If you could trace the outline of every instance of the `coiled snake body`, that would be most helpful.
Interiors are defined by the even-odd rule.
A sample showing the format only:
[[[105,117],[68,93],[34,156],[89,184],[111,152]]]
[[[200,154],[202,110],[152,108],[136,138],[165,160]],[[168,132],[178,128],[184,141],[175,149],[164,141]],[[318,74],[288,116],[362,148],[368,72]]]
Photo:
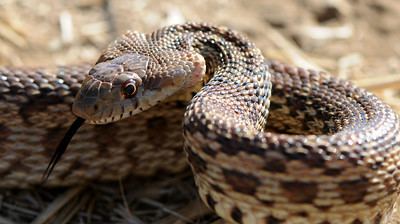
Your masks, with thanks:
[[[73,101],[73,113],[91,123],[108,123],[126,118],[119,122],[103,125],[84,125],[74,137],[66,152],[46,182],[48,186],[72,185],[91,180],[113,180],[129,175],[151,175],[160,170],[177,172],[185,168],[181,122],[183,117],[184,147],[203,201],[221,217],[235,223],[386,223],[398,195],[400,178],[399,139],[399,123],[397,115],[385,104],[369,92],[323,73],[284,65],[277,62],[266,62],[257,48],[245,38],[230,29],[198,23],[190,23],[163,28],[147,35],[130,31],[110,45],[92,69],[89,65],[82,66],[58,67],[53,70],[0,68],[0,143],[0,186],[5,187],[24,187],[39,184],[55,147],[74,117],[70,108]],[[193,98],[185,109],[187,103],[202,82],[210,79]]]

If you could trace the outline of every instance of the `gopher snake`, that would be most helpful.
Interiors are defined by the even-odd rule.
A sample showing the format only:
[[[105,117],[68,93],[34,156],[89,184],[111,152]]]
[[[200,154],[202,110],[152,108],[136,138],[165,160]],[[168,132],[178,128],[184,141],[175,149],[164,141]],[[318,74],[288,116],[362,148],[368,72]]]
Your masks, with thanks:
[[[113,180],[129,175],[151,175],[160,170],[178,172],[185,168],[181,136],[181,124],[183,116],[185,148],[201,197],[205,203],[219,215],[232,223],[385,223],[397,198],[400,175],[398,170],[399,158],[399,123],[397,115],[386,105],[369,92],[323,73],[284,65],[277,62],[266,62],[258,49],[245,38],[230,29],[197,23],[190,23],[166,27],[147,35],[130,31],[110,45],[91,70],[89,65],[81,66],[59,67],[52,70],[0,68],[1,111],[0,122],[0,187],[24,187],[39,184],[53,150],[73,118],[70,107],[76,94],[73,112],[90,123],[108,123],[132,116],[119,122],[100,126],[84,125],[74,137],[67,151],[46,182],[48,186],[72,185],[91,180]],[[193,98],[185,110],[186,103],[198,89],[202,79],[207,83]]]

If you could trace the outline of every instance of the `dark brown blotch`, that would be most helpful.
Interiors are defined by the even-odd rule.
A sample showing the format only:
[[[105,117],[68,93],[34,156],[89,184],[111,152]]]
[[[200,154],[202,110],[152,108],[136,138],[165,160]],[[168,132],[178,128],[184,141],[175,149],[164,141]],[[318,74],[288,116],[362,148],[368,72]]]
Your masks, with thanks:
[[[287,182],[280,183],[283,190],[284,190],[284,194],[291,202],[296,203],[312,203],[315,198],[316,198],[318,189],[317,185],[314,183],[307,183],[296,181],[287,181]]]
[[[184,101],[179,100],[175,101],[175,104],[177,108],[185,109],[187,107],[187,103]]]
[[[315,207],[319,209],[320,211],[325,212],[329,211],[332,207],[332,205],[316,205]]]
[[[264,170],[272,172],[282,173],[286,172],[286,168],[285,161],[281,159],[271,158],[267,158],[266,161],[264,168]]]
[[[167,124],[167,120],[163,117],[156,117],[149,119],[147,122],[147,127],[150,129],[161,129],[165,128],[165,127]]]
[[[257,189],[261,184],[260,180],[256,177],[252,175],[247,173],[246,174],[235,170],[231,170],[223,169],[223,173],[225,177],[226,182],[236,191],[241,193],[250,195],[254,195]]]
[[[188,156],[188,159],[194,170],[194,172],[199,173],[204,173],[206,169],[206,161],[196,154],[187,146],[186,148],[185,146],[185,150]]]
[[[370,207],[375,207],[377,204],[379,200],[380,199],[376,199],[371,201],[366,202],[366,204]]]
[[[216,202],[208,193],[206,196],[206,202],[209,208],[213,210],[215,210],[215,206]]]
[[[270,207],[274,206],[275,202],[271,200],[266,200],[260,199],[260,200],[265,206]]]
[[[108,147],[109,147],[115,143],[115,135],[109,133],[117,133],[120,128],[117,123],[108,123],[110,124],[99,125],[95,125],[94,128],[94,133],[96,133],[95,139],[96,139],[97,146],[101,152],[105,152],[109,151]],[[134,147],[136,143],[132,142],[132,144]]]
[[[236,207],[234,207],[231,212],[231,215],[232,219],[238,223],[243,223],[243,219],[242,221],[243,215],[240,209]]]
[[[222,188],[215,184],[210,184],[211,188],[217,192],[220,193],[222,193],[223,195],[224,191]]]
[[[218,142],[223,146],[220,151],[228,155],[233,156],[237,155],[240,151],[241,150],[240,145],[236,144],[236,142],[231,140],[224,136],[218,136],[216,140]]]
[[[296,213],[296,215],[302,217],[307,218],[308,217],[308,213],[304,211]]]
[[[329,176],[338,176],[342,173],[342,169],[336,168],[329,168],[325,170],[323,174]]]
[[[202,150],[203,150],[203,152],[212,157],[213,157],[214,159],[217,154],[217,152],[209,147],[210,146],[205,145]]]
[[[367,193],[367,189],[369,185],[369,182],[367,178],[360,178],[362,179],[347,181],[343,181],[345,182],[340,183],[338,189],[344,201],[349,204],[358,203],[362,202],[364,198]]]
[[[149,142],[156,147],[163,147],[163,146],[168,135],[167,134],[170,130],[171,126],[169,126],[168,121],[163,117],[153,117],[149,119],[148,119],[146,123],[148,139],[148,143]],[[113,132],[109,132],[107,133],[111,133]]]
[[[374,219],[374,224],[380,224],[382,219],[382,214],[380,213],[378,213]]]
[[[273,216],[271,215],[267,217],[266,220],[266,224],[279,224],[283,223],[283,220],[276,218]]]
[[[4,143],[7,138],[12,134],[12,131],[4,125],[2,124],[0,124],[0,141]]]
[[[308,151],[310,152],[306,155],[305,162],[303,162],[312,168],[324,168],[325,166],[325,159],[324,159],[322,154],[311,151]]]
[[[236,139],[236,135],[231,139],[232,138],[228,138],[224,136],[218,136],[215,140],[220,143],[223,147],[221,148],[221,152],[231,156],[237,155],[239,152],[243,151],[249,154],[251,154],[263,157],[265,156],[265,149],[254,146],[255,147],[243,147],[245,146],[254,144],[254,140],[251,140],[247,138],[242,138],[240,143],[236,142],[238,141],[233,141],[232,139]],[[207,133],[207,130],[204,132]]]
[[[362,220],[356,219],[351,223],[354,224],[363,224],[363,222],[361,221]]]

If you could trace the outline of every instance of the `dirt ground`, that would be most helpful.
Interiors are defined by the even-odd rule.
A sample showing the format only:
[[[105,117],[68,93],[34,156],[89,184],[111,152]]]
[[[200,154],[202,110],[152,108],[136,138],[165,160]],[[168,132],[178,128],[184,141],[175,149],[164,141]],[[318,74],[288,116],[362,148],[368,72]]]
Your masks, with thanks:
[[[260,0],[178,0],[166,1],[144,0],[70,0],[0,0],[0,65],[37,66],[76,64],[83,62],[94,62],[108,43],[128,29],[150,32],[162,26],[189,21],[203,21],[228,26],[246,34],[261,49],[266,57],[305,67],[322,69],[342,78],[351,80],[358,85],[368,89],[382,98],[400,112],[400,1],[396,0]],[[151,180],[131,180],[120,183],[100,184],[64,189],[0,190],[0,223],[103,223],[189,223],[219,223],[218,218],[205,209],[199,201],[194,190],[190,171],[176,176],[158,177]]]

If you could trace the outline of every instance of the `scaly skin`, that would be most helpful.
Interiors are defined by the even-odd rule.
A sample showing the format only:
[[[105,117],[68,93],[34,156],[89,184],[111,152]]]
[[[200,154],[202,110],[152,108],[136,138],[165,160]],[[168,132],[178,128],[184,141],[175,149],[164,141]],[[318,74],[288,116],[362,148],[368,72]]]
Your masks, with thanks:
[[[275,62],[266,62],[257,47],[239,34],[223,27],[194,23],[166,27],[148,35],[131,32],[120,38],[107,49],[86,78],[73,106],[74,113],[92,123],[106,123],[133,116],[112,125],[113,129],[89,126],[79,132],[50,177],[48,185],[73,184],[94,179],[114,179],[131,173],[149,175],[160,169],[178,171],[183,168],[179,122],[183,119],[185,147],[202,200],[219,215],[232,223],[386,223],[399,190],[399,123],[397,115],[385,104],[368,92],[323,73],[292,67]],[[2,149],[2,160],[19,161],[3,168],[2,177],[9,186],[37,184],[47,164],[50,147],[35,146],[21,151],[15,140],[30,139],[29,144],[48,144],[50,129],[50,121],[60,119],[61,113],[70,118],[69,105],[74,94],[71,83],[66,81],[68,91],[63,95],[52,89],[58,100],[52,103],[50,94],[40,90],[41,102],[30,99],[27,82],[15,81],[22,86],[1,84],[1,89],[8,88],[9,92],[2,95],[3,105],[2,129],[6,130],[2,141],[14,141]],[[189,103],[183,117],[183,109],[196,83],[211,78]],[[16,137],[19,129],[29,133],[40,133],[36,139]],[[82,73],[76,77],[59,75],[62,79],[76,79],[75,86],[84,78]],[[31,77],[36,82],[45,79],[54,80],[54,75]],[[10,116],[19,116],[21,121],[12,127]],[[38,115],[28,113],[25,104],[42,113]],[[8,82],[18,76],[15,71],[7,75]],[[65,126],[66,119],[57,123],[58,130]],[[31,159],[36,166],[26,166]],[[33,124],[39,126],[27,130]],[[22,97],[13,97],[16,92]],[[58,111],[56,115],[47,111]]]

